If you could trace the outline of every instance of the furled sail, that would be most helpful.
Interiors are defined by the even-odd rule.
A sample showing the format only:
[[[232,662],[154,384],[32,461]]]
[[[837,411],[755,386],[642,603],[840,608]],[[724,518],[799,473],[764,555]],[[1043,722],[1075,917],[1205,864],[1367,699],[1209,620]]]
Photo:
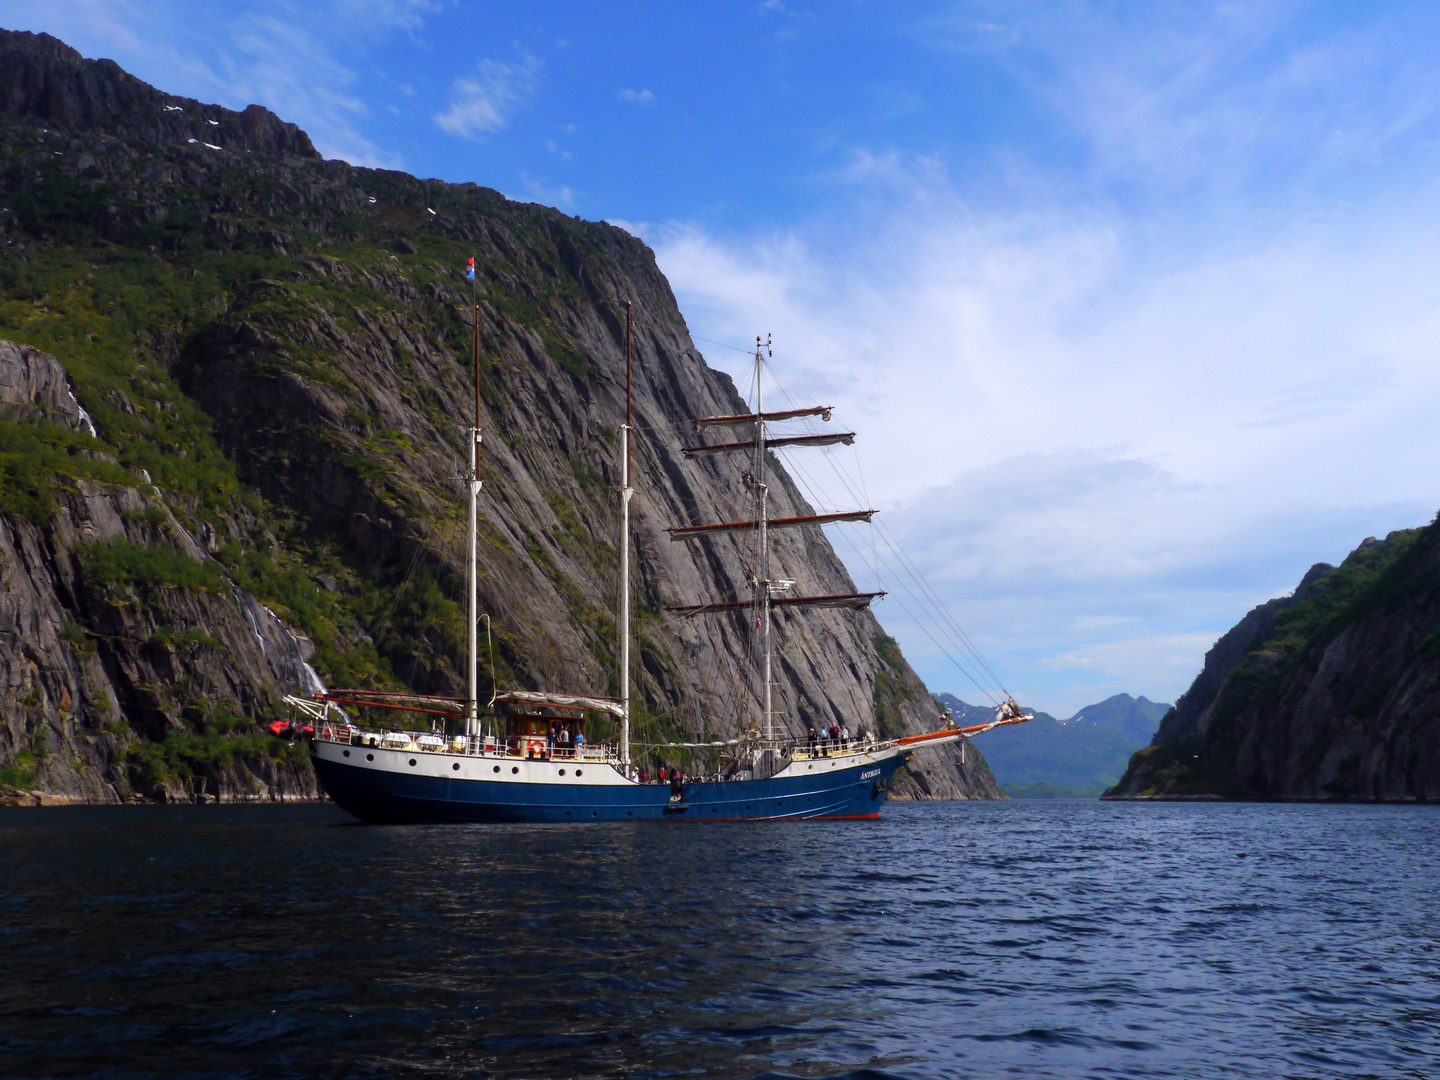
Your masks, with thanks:
[[[771,598],[770,608],[797,607],[843,608],[854,610],[866,609],[873,600],[887,594],[882,591],[866,593],[827,595],[823,596]],[[668,610],[687,617],[704,614],[752,608],[753,601],[723,602],[685,606],[668,606]]]
[[[855,438],[855,432],[842,432],[818,435],[770,437],[765,439],[764,444],[767,449],[795,446],[823,446],[839,444],[852,445]],[[754,440],[729,443],[683,447],[682,451],[687,457],[728,452],[754,450],[757,444]]]
[[[498,693],[493,700],[500,703],[527,704],[533,705],[607,712],[617,716],[624,716],[624,706],[619,700],[606,697],[586,696],[535,691],[510,690]]]
[[[766,525],[771,529],[846,522],[868,522],[877,511],[873,509],[838,513],[767,519]],[[737,521],[724,523],[668,528],[672,541],[688,540],[724,532],[747,530],[758,526],[758,521]]]
[[[697,429],[707,426],[735,426],[760,422],[780,421],[815,416],[819,416],[826,421],[830,419],[834,406],[817,406],[783,411],[706,417],[692,421]]]

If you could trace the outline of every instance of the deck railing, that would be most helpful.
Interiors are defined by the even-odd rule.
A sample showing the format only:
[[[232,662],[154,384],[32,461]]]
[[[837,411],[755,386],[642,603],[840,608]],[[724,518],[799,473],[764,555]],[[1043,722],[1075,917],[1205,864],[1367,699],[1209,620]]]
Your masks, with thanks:
[[[411,752],[445,753],[488,758],[526,759],[619,764],[618,747],[606,742],[581,744],[577,747],[552,746],[539,736],[448,736],[436,731],[371,731],[346,723],[324,723],[316,725],[314,738],[322,741],[373,746]],[[875,752],[892,747],[894,740],[867,737],[842,740],[817,740],[813,745],[807,740],[761,740],[757,748],[777,751],[790,760],[815,761]]]

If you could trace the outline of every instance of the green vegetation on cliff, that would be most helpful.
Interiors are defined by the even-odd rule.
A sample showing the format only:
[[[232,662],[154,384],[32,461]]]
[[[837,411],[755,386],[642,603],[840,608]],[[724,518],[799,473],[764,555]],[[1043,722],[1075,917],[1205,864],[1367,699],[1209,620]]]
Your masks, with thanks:
[[[1429,740],[1418,735],[1434,722],[1440,676],[1440,520],[1425,528],[1393,532],[1383,541],[1367,540],[1338,567],[1315,566],[1293,596],[1261,605],[1216,645],[1195,684],[1162,720],[1156,741],[1133,755],[1125,776],[1106,795],[1122,797],[1217,795],[1230,798],[1416,798],[1435,787],[1414,767],[1415,753],[1434,754]]]

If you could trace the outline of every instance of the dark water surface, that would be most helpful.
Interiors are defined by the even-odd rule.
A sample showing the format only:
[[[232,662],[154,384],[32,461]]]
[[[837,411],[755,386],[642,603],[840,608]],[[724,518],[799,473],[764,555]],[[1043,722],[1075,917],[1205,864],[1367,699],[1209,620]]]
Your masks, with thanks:
[[[648,1076],[1141,1077],[1440,1077],[1440,807],[1019,803],[890,805],[879,822],[673,825],[363,827],[330,806],[22,809],[0,811],[0,1075],[101,1077]]]

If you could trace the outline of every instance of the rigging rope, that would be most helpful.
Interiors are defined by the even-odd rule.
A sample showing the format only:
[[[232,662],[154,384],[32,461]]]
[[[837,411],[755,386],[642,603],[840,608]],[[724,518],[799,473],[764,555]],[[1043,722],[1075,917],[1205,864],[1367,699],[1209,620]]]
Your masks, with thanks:
[[[951,650],[968,657],[971,664],[1008,698],[1008,690],[913,561],[884,522],[878,522],[878,532],[871,534],[871,558],[866,561],[865,554],[850,538],[844,529],[840,532],[857,556],[868,565],[878,581],[881,577],[880,569],[888,561],[881,555],[877,542],[881,538],[904,574],[895,580],[918,606],[938,622],[941,636],[952,639],[948,648],[939,641],[926,624],[921,622],[897,594],[896,601],[948,660],[988,698],[997,703],[995,694],[980,681],[967,665],[958,660]],[[789,469],[808,499],[819,507],[825,507],[828,501],[819,497],[820,487],[796,459],[786,454]],[[828,454],[829,464],[850,498],[869,506],[868,494],[859,465],[859,455],[855,452],[856,466],[861,478],[859,493],[832,456]],[[794,408],[799,405],[779,376],[774,376],[776,389]],[[905,583],[907,576],[913,585]]]

